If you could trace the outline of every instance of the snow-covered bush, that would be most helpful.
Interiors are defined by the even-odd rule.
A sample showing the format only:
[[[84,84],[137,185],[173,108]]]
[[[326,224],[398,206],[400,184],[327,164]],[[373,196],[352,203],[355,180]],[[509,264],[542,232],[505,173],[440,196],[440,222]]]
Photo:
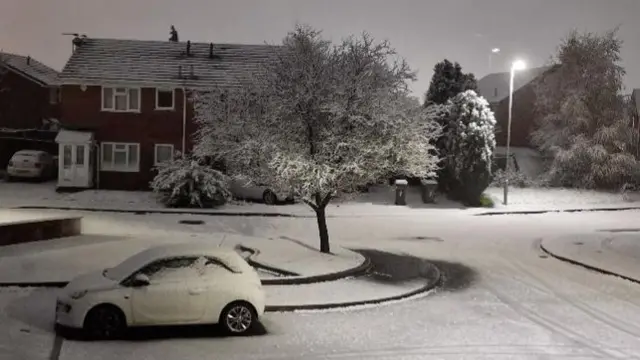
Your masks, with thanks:
[[[571,147],[567,150],[561,149],[557,151],[549,170],[548,177],[551,185],[555,186],[581,188],[619,189],[626,184],[636,184],[639,165],[637,159],[631,154],[623,152],[611,152],[604,146],[588,139],[584,136],[579,136],[574,139]]]
[[[158,173],[152,181],[150,185],[154,192],[160,195],[161,200],[166,206],[175,207],[210,207],[222,205],[231,197],[228,187],[228,181],[226,176],[219,171],[205,165],[198,159],[190,157],[178,157],[177,159],[160,164],[156,168]]]
[[[552,186],[617,190],[624,184],[638,182],[637,139],[630,102],[622,95],[625,70],[620,64],[622,41],[617,37],[617,29],[603,34],[583,33],[572,32],[561,45],[552,67],[535,86],[536,99],[537,129],[532,135],[532,141],[544,156],[550,158],[546,176]]]
[[[492,163],[493,155],[496,145],[494,132],[496,121],[488,102],[473,91],[469,90],[454,97],[449,104],[451,114],[446,135],[446,154],[445,165],[455,181],[451,190],[450,195],[453,199],[458,200],[469,206],[480,206],[481,195],[491,182]]]

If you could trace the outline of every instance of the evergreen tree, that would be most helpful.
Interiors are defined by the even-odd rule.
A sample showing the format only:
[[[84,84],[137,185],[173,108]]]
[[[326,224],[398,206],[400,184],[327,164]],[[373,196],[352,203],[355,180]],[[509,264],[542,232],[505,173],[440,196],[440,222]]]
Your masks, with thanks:
[[[474,75],[470,73],[467,74],[463,73],[461,65],[457,62],[453,63],[446,59],[434,66],[434,73],[429,88],[426,94],[425,106],[436,104],[442,105],[447,103],[448,100],[467,90],[477,90],[477,82]]]

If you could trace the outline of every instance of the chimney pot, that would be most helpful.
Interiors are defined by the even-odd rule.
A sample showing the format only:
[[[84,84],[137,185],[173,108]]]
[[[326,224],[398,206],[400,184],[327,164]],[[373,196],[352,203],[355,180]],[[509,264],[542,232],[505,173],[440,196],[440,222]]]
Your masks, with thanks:
[[[187,56],[191,56],[191,44],[190,39],[188,42],[187,40],[186,51]]]
[[[214,57],[213,50],[213,43],[210,43],[209,48],[209,58],[213,58]]]
[[[31,65],[30,64],[31,57],[29,55],[26,60],[27,65]]]

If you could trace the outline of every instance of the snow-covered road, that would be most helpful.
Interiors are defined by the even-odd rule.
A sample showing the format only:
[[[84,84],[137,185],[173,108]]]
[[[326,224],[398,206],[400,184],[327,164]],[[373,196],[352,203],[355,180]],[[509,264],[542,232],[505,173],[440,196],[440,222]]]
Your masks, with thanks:
[[[62,342],[58,360],[97,359],[338,359],[640,359],[640,286],[612,277],[604,276],[544,256],[538,249],[539,238],[605,229],[634,227],[640,212],[622,212],[476,217],[461,214],[440,217],[366,218],[329,219],[332,241],[350,246],[369,247],[410,254],[438,261],[451,276],[448,287],[427,297],[383,306],[342,312],[280,313],[266,314],[263,322],[268,334],[246,338],[225,338],[204,334],[183,338],[165,337],[143,340],[93,343],[67,340]],[[0,292],[2,333],[0,358],[50,359],[45,347],[54,345],[54,336],[46,327],[47,310],[41,301],[48,301],[52,296],[45,291],[4,291]],[[208,224],[192,230],[206,232],[218,227],[237,232],[260,232],[268,236],[286,236],[314,244],[316,234],[313,219],[240,219],[207,217]],[[135,225],[161,228],[167,217],[134,217]],[[102,216],[94,222],[114,221]],[[15,346],[13,354],[5,350]]]

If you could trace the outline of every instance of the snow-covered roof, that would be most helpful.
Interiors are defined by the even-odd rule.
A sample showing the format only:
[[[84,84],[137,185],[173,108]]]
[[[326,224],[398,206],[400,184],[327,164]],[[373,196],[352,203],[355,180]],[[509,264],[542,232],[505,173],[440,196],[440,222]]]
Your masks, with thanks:
[[[62,129],[58,133],[55,139],[56,143],[79,144],[84,144],[89,143],[93,141],[94,135],[92,132],[77,131]]]
[[[501,73],[493,73],[481,78],[478,82],[478,93],[482,96],[490,103],[495,103],[501,101],[509,96],[509,90],[510,72],[505,72]],[[537,67],[539,68],[534,68],[517,71],[514,78],[514,92],[532,81],[550,68],[551,67]]]
[[[10,70],[34,81],[43,86],[52,86],[57,84],[59,72],[28,56],[24,56],[5,52],[0,52],[0,63],[7,67]]]
[[[63,84],[83,84],[87,85],[118,84],[128,84],[142,86],[166,86],[211,87],[236,85],[243,80],[250,79],[259,66],[270,58],[278,46],[266,45],[213,44],[213,58],[209,57],[210,43],[191,43],[189,52],[192,56],[187,56],[187,42],[84,38],[65,66],[60,76]]]

